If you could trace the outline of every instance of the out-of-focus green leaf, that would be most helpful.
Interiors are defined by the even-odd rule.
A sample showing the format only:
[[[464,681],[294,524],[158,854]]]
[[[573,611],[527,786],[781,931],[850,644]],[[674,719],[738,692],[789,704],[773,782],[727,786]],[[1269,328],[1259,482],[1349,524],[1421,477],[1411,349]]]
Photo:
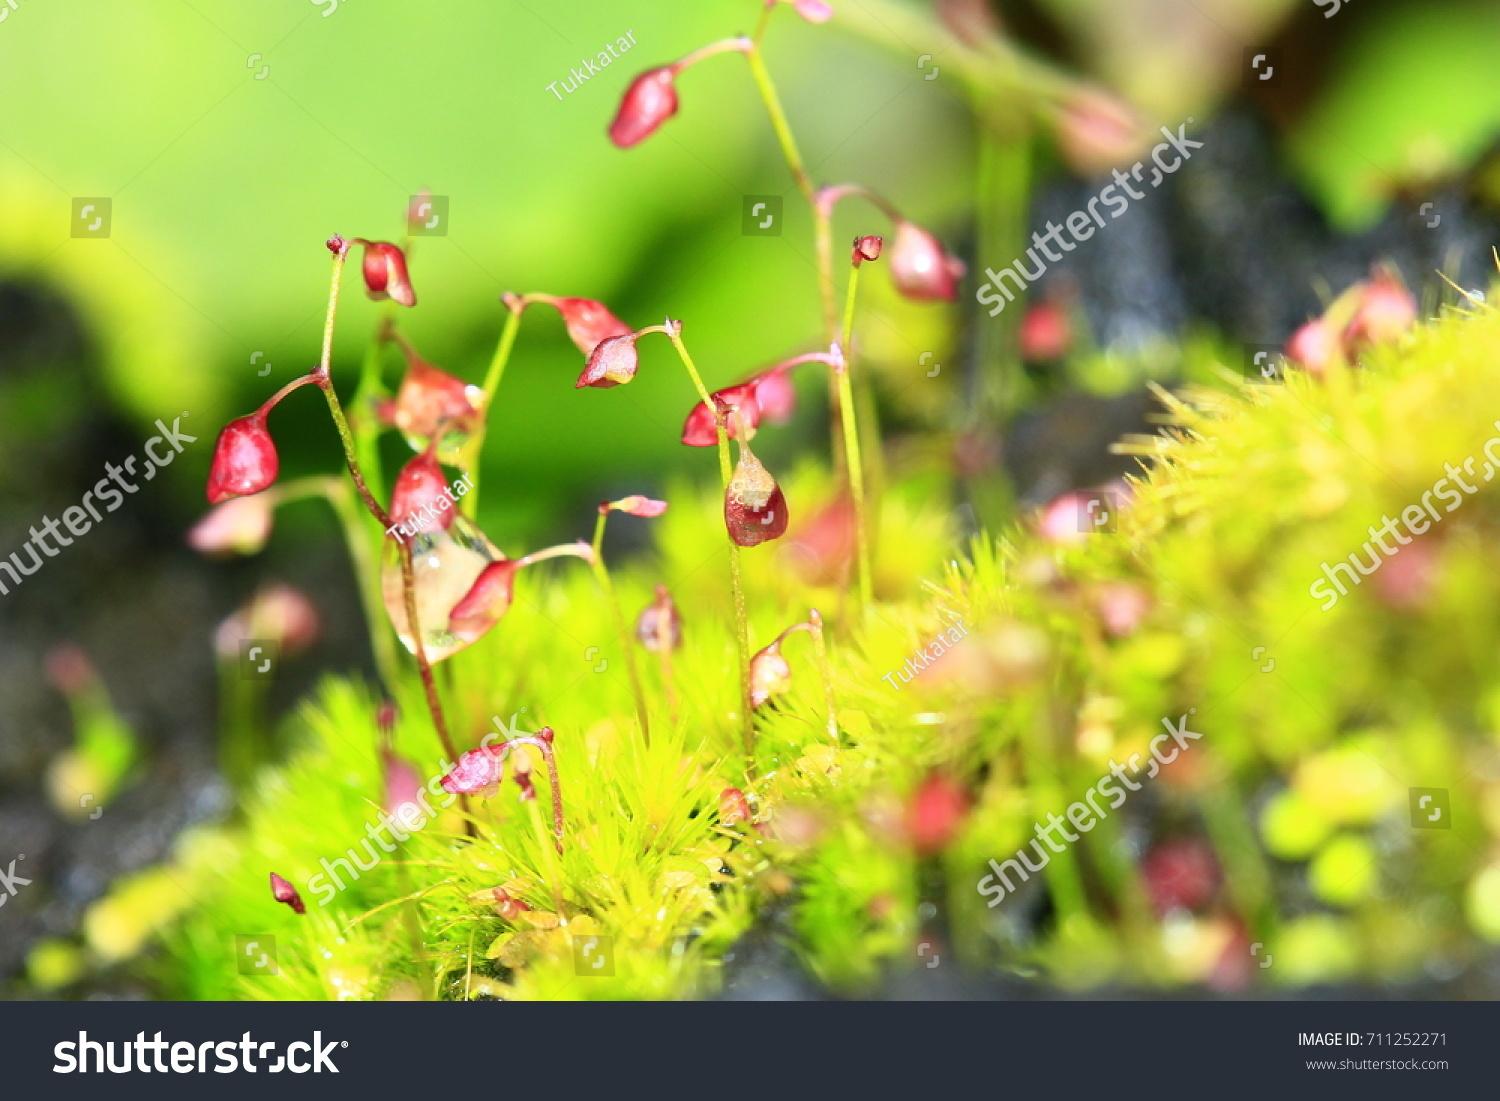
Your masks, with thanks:
[[[1289,149],[1294,164],[1333,221],[1349,229],[1368,224],[1379,216],[1397,186],[1444,178],[1467,168],[1500,133],[1500,66],[1496,62],[1496,43],[1500,41],[1500,8],[1486,2],[1463,5],[1412,5],[1382,9],[1383,18],[1352,27],[1349,43],[1329,58],[1330,80],[1326,91],[1290,135]]]

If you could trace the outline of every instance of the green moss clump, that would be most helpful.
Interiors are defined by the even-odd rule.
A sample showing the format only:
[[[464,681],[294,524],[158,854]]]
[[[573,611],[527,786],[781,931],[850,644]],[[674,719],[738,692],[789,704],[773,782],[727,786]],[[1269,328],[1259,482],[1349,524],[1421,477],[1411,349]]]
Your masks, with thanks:
[[[474,806],[474,841],[451,807],[323,907],[307,886],[322,864],[362,844],[381,795],[372,700],[359,686],[331,680],[296,720],[300,748],[264,777],[241,822],[188,838],[172,871],[191,902],[168,936],[170,993],[193,997],[673,997],[714,993],[736,943],[772,906],[786,913],[793,946],[816,977],[855,990],[894,970],[922,967],[940,940],[942,964],[1066,985],[1292,984],[1406,979],[1470,964],[1500,933],[1495,855],[1500,828],[1500,624],[1495,550],[1500,507],[1483,450],[1500,432],[1487,396],[1500,392],[1500,315],[1483,308],[1429,322],[1349,375],[1266,384],[1230,378],[1169,397],[1162,433],[1124,444],[1143,464],[1116,528],[1058,546],[1027,525],[951,556],[952,524],[927,485],[886,494],[877,572],[882,603],[851,633],[837,591],[807,582],[788,547],[747,554],[755,646],[817,605],[830,621],[840,738],[826,735],[822,687],[807,651],[789,644],[794,684],[758,721],[756,779],[747,782],[734,722],[734,651],[716,498],[679,491],[662,526],[658,559],[618,572],[626,609],[643,607],[660,578],[686,611],[686,646],[673,659],[678,715],[668,722],[660,667],[646,660],[656,739],[643,749],[605,614],[583,573],[525,578],[513,616],[460,661],[451,694],[458,738],[473,745],[496,717],[553,726],[568,815],[567,848],[558,858],[537,813],[510,788]],[[1060,813],[1175,720],[1187,714],[1201,738],[996,907],[978,886],[990,867],[1031,842],[1033,823]],[[1447,474],[1473,456],[1474,493],[1325,612],[1310,587]],[[1166,838],[1201,840],[1220,871],[1202,894],[1168,913],[1140,858]],[[956,779],[971,795],[947,842],[922,855],[911,843],[913,792],[934,772]],[[402,701],[396,748],[428,778],[440,768],[418,696]],[[235,936],[275,935],[280,974],[241,974]],[[1444,790],[1447,828],[1417,828],[1411,788]],[[269,900],[270,870],[301,886],[310,911],[303,919]],[[829,489],[810,471],[790,481],[787,497],[807,515]],[[720,791],[746,788],[756,825],[720,820]],[[960,625],[963,631],[909,684],[895,671]],[[1140,614],[1108,614],[1123,594]],[[495,886],[530,908],[498,904]]]

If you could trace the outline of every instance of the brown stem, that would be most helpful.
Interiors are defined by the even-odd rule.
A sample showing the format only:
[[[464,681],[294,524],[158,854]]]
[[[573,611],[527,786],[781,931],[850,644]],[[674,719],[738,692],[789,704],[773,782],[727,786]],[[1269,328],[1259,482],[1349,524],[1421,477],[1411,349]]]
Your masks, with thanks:
[[[360,469],[353,435],[331,380],[330,368],[333,336],[342,272],[349,252],[347,246],[334,253],[333,264],[320,365],[311,375],[323,393],[343,447],[347,467],[363,504],[385,531],[393,526],[393,520],[370,491]],[[423,684],[427,704],[437,735],[450,760],[456,763],[459,756],[450,736],[422,639],[417,613],[414,573],[410,549],[403,543],[400,550],[404,596],[409,630],[413,640],[413,651]],[[473,823],[468,818],[467,801],[461,798],[460,804],[465,814],[467,831],[473,837]]]
[[[505,745],[506,749],[519,744],[532,745],[540,751],[547,767],[553,807],[553,827],[558,855],[562,855],[565,820],[559,774],[552,745],[544,737],[526,735],[510,739]]]
[[[371,492],[362,474],[356,454],[353,435],[326,368],[320,366],[314,373],[316,383],[322,390],[344,447],[346,466],[353,482],[366,508],[381,524],[383,529],[393,526],[391,518]]]
[[[748,636],[748,623],[739,547],[730,537],[729,544],[732,589],[734,600],[737,648],[740,667],[741,723],[742,741],[747,760],[747,774],[753,778],[756,769],[753,708],[751,704],[750,655]],[[722,484],[727,494],[732,476],[732,466],[724,413],[713,399],[681,337],[681,323],[669,319],[662,329],[670,338],[704,405],[715,412],[717,441]]]
[[[414,578],[414,569],[411,549],[408,543],[402,542],[399,547],[402,571],[403,593],[409,633],[412,639],[413,651],[424,688],[428,707],[440,741],[452,760],[457,761],[458,755],[450,736],[442,709],[431,667],[426,655],[418,614]]]
[[[287,395],[305,385],[318,383],[318,375],[316,369],[287,383],[267,399],[259,408],[257,412],[261,418],[266,417]]]

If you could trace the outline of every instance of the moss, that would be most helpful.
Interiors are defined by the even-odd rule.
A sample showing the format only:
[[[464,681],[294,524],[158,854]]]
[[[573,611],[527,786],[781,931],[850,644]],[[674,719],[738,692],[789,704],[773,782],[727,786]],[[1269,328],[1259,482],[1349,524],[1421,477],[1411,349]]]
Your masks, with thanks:
[[[882,603],[852,632],[837,591],[807,584],[786,550],[769,546],[746,556],[755,646],[818,605],[833,624],[833,673],[842,737],[827,737],[822,688],[807,652],[792,648],[793,686],[758,722],[756,778],[748,780],[736,746],[734,647],[716,498],[678,491],[654,560],[616,571],[626,609],[642,608],[663,578],[686,613],[686,646],[673,658],[679,713],[668,723],[659,666],[644,656],[656,738],[642,747],[610,626],[583,571],[528,577],[504,626],[457,660],[450,694],[459,738],[473,745],[496,716],[553,726],[568,815],[567,847],[559,858],[534,810],[508,789],[474,807],[474,841],[452,807],[323,906],[307,887],[322,862],[361,845],[381,788],[372,698],[361,686],[330,679],[294,720],[298,749],[261,779],[241,821],[187,839],[171,873],[191,899],[167,938],[175,994],[193,997],[675,997],[719,990],[728,953],[769,907],[788,908],[795,949],[824,983],[855,990],[936,953],[971,968],[1074,986],[1282,983],[1409,977],[1433,958],[1463,964],[1496,934],[1494,759],[1499,751],[1494,492],[1482,483],[1411,549],[1324,612],[1309,586],[1444,476],[1498,434],[1487,396],[1500,391],[1500,315],[1471,310],[1434,320],[1351,375],[1245,383],[1221,369],[1218,384],[1163,398],[1169,417],[1160,434],[1124,443],[1143,463],[1117,527],[1058,547],[1025,525],[952,554],[951,517],[930,492],[886,495],[877,568]],[[1032,824],[1064,809],[1181,715],[1203,736],[998,907],[978,890],[988,866],[1030,843]],[[1207,898],[1161,917],[1137,859],[1144,845],[1171,836],[1204,838],[1223,873]],[[919,856],[905,840],[912,791],[936,769],[961,780],[973,805],[941,852]],[[418,696],[403,699],[395,746],[426,778],[441,771]],[[275,936],[279,975],[239,973],[235,936]],[[1446,790],[1448,828],[1414,828],[1409,788]],[[1099,603],[1123,584],[1149,597],[1139,623],[1107,624]],[[719,792],[743,786],[755,807],[756,825],[719,821]],[[273,869],[301,886],[307,917],[271,903],[265,877]],[[822,476],[807,470],[786,483],[795,510],[828,497]],[[891,674],[959,625],[964,631],[908,683]],[[530,908],[501,914],[495,886]]]

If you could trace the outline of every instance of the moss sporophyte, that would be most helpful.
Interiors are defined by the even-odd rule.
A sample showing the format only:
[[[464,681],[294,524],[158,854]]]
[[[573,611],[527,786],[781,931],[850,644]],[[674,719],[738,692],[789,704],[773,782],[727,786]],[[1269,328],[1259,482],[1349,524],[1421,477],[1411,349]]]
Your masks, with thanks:
[[[682,425],[683,445],[717,448],[738,660],[738,721],[747,779],[757,774],[753,713],[790,688],[793,674],[781,647],[793,632],[812,637],[828,738],[840,739],[827,639],[819,612],[785,630],[753,657],[750,652],[748,598],[740,550],[774,542],[788,531],[789,509],[784,490],[750,448],[762,425],[786,423],[796,403],[792,372],[803,365],[824,365],[835,414],[835,461],[847,478],[854,511],[859,616],[875,600],[865,473],[849,376],[858,267],[881,256],[882,238],[864,235],[853,244],[845,321],[839,329],[832,314],[834,271],[827,240],[833,206],[843,197],[863,194],[894,218],[897,236],[893,274],[898,291],[916,298],[949,299],[962,268],[930,234],[910,224],[874,193],[851,184],[817,190],[808,175],[759,50],[775,1],[765,4],[755,34],[717,41],[639,76],[627,89],[608,133],[622,149],[646,140],[678,111],[677,81],[688,69],[718,55],[745,56],[793,178],[814,216],[827,348],[788,357],[716,392],[708,389],[685,343],[680,320],[634,329],[597,299],[534,292],[503,295],[506,319],[483,382],[473,384],[426,361],[385,314],[348,415],[334,383],[333,350],[343,270],[352,248],[362,249],[360,273],[370,299],[409,309],[418,304],[407,245],[335,234],[326,243],[333,260],[318,366],[282,386],[255,412],[228,422],[216,442],[206,492],[216,510],[195,527],[191,541],[205,553],[254,552],[269,539],[275,508],[309,496],[326,498],[340,519],[368,614],[373,648],[387,695],[395,694],[401,674],[386,631],[372,618],[380,613],[415,664],[429,721],[452,768],[442,776],[441,788],[458,798],[496,793],[507,764],[523,802],[536,799],[531,753],[545,766],[553,809],[551,841],[562,854],[566,824],[551,729],[459,752],[433,668],[487,638],[514,604],[520,571],[563,556],[582,559],[595,574],[629,675],[642,753],[651,742],[653,702],[634,647],[656,654],[670,723],[679,722],[682,701],[671,655],[682,645],[682,620],[664,585],[631,630],[604,559],[605,523],[613,512],[644,518],[661,516],[668,504],[637,493],[600,504],[593,537],[513,557],[502,552],[478,523],[479,467],[487,425],[524,314],[535,305],[556,310],[585,362],[576,387],[608,389],[632,382],[640,367],[642,338],[666,336],[698,398]],[[278,486],[280,464],[269,415],[290,395],[308,385],[320,389],[342,447],[349,483],[318,477]],[[421,780],[391,746],[397,711],[389,704],[381,708],[379,756],[383,805],[405,805]],[[395,476],[386,506],[377,435],[394,428],[415,452]],[[392,395],[379,377],[379,348],[393,343],[406,359],[403,379]],[[722,819],[727,826],[749,818],[748,802],[738,788],[728,788]],[[304,907],[292,881],[270,872],[273,896],[302,914]],[[795,0],[794,10],[812,24],[825,22],[833,9],[819,0]],[[350,500],[362,504],[384,537],[375,543],[359,523]],[[463,832],[477,839],[480,822],[462,801]],[[521,914],[527,907],[507,892],[502,913]]]

